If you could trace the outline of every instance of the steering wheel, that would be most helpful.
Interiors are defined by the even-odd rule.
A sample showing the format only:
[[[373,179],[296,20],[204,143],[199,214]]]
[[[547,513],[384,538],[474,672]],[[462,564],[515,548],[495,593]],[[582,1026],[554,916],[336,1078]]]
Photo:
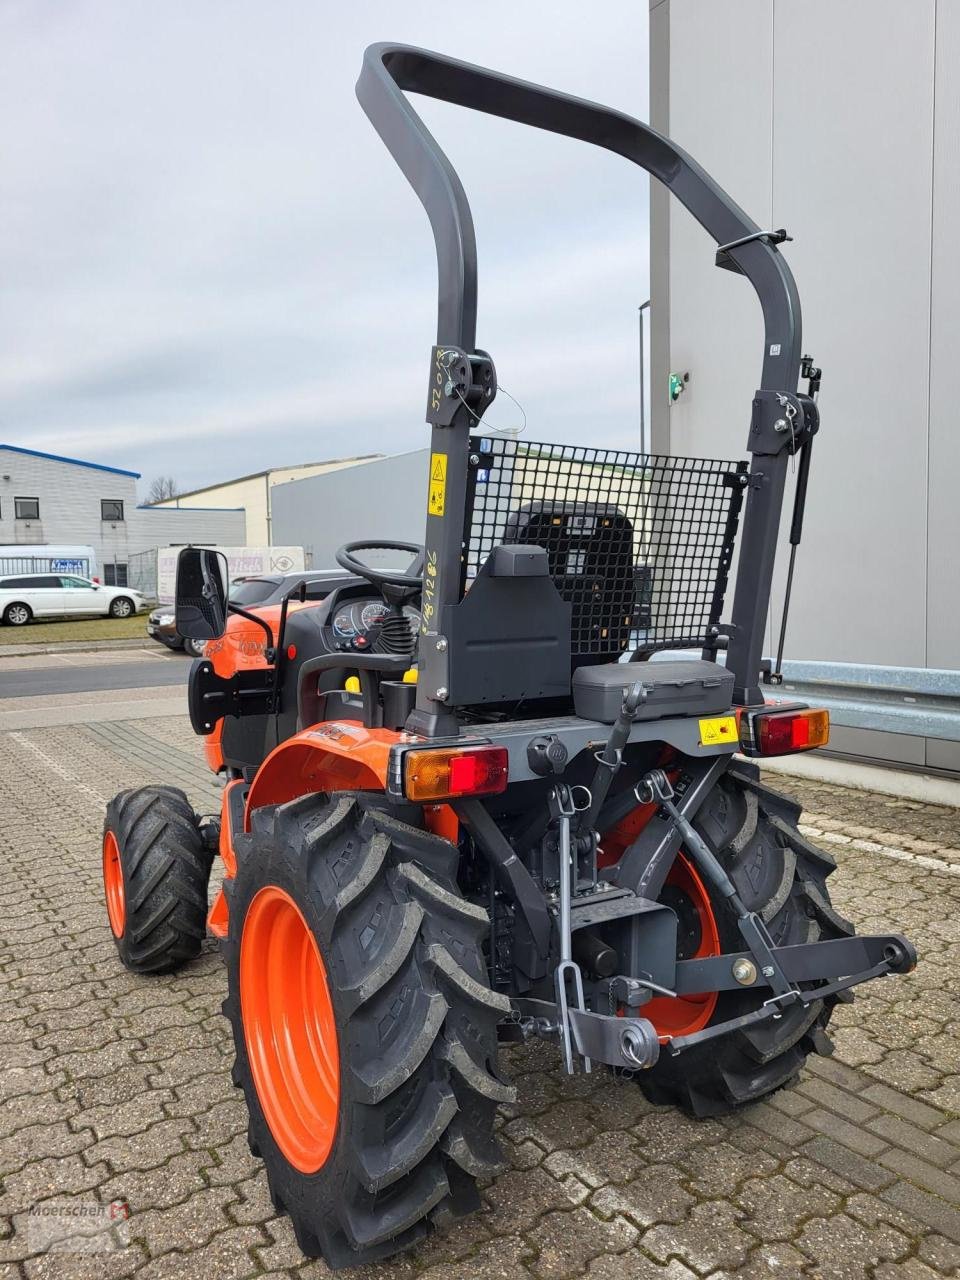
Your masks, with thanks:
[[[399,541],[376,540],[372,541],[356,541],[345,544],[337,550],[335,558],[343,569],[365,579],[378,588],[393,586],[412,592],[421,591],[425,553],[423,545]],[[356,558],[356,553],[375,550],[399,551],[410,554],[414,559],[409,572],[405,573],[378,570]]]

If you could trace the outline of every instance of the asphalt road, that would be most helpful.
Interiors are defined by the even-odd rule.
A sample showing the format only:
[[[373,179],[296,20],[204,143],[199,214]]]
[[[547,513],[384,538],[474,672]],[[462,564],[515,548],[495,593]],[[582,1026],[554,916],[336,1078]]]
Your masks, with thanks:
[[[42,695],[69,695],[82,692],[136,689],[185,684],[193,661],[178,652],[149,658],[131,657],[130,661],[103,663],[94,662],[60,664],[27,669],[8,670],[0,663],[0,699],[31,697]],[[75,660],[88,657],[77,653]]]

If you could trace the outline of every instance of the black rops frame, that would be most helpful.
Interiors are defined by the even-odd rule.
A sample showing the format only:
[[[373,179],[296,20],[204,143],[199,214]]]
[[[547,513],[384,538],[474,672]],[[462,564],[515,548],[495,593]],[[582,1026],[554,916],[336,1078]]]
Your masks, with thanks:
[[[653,175],[670,190],[718,243],[717,264],[747,276],[762,306],[765,330],[761,385],[754,398],[747,446],[752,458],[726,664],[735,673],[735,701],[743,706],[762,702],[760,668],[788,459],[818,428],[817,408],[808,397],[797,394],[801,354],[801,310],[794,279],[777,246],[786,233],[763,232],[685,152],[644,123],[603,106],[414,47],[382,43],[367,48],[356,90],[359,102],[425,208],[435,236],[439,278],[437,343],[432,355],[427,419],[432,425],[431,454],[446,454],[445,478],[427,509],[425,542],[427,557],[417,705],[407,727],[432,736],[457,732],[449,700],[448,645],[440,627],[444,614],[458,603],[470,432],[495,394],[496,382],[490,357],[476,348],[477,258],[474,228],[466,193],[452,165],[406,97],[414,92],[588,142],[626,157]]]

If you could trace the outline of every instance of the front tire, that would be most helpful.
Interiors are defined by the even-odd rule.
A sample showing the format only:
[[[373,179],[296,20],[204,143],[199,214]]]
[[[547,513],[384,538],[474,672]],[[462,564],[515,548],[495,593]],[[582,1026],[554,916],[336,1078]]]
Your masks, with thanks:
[[[207,889],[213,853],[206,845],[195,814],[184,793],[173,787],[150,786],[120,793],[108,803],[103,834],[103,882],[109,923],[123,964],[136,973],[158,973],[177,970],[198,954],[206,931]]]
[[[497,1077],[497,1025],[510,1003],[489,989],[481,943],[490,925],[483,909],[465,902],[456,887],[457,850],[450,843],[398,820],[376,797],[310,795],[279,807],[254,811],[250,836],[239,839],[237,878],[229,883],[230,925],[225,947],[229,991],[223,1010],[231,1022],[236,1053],[234,1079],[247,1098],[250,1150],[263,1158],[274,1204],[290,1215],[301,1250],[337,1268],[389,1256],[415,1243],[438,1221],[461,1216],[479,1206],[474,1178],[498,1172],[502,1158],[492,1131],[497,1102],[511,1100],[514,1092]]]
[[[190,656],[194,658],[201,658],[205,656],[206,648],[208,642],[205,640],[198,640],[187,638],[182,643],[183,650]]]
[[[4,611],[3,619],[6,624],[14,626],[21,626],[25,625],[31,621],[33,614],[29,606],[21,602],[15,602],[8,605]]]
[[[748,767],[729,771],[705,802],[694,824],[727,870],[747,908],[761,915],[776,945],[783,946],[851,935],[854,928],[831,908],[826,881],[836,865],[832,858],[809,843],[797,829],[801,806],[762,786]],[[671,1103],[698,1117],[725,1114],[760,1099],[791,1083],[811,1052],[830,1053],[833,1048],[825,1032],[837,998],[805,1006],[789,1005],[779,1018],[750,1026],[723,1038],[687,1049],[673,1058],[666,1048],[655,1067],[637,1076],[644,1093],[654,1103]],[[739,990],[718,993],[707,1026],[731,1019],[756,1009],[769,990]],[[718,937],[720,954],[746,949],[729,906],[712,893],[708,907]],[[647,1007],[652,1018],[657,1005],[678,1003],[657,1000]]]
[[[120,596],[111,601],[109,608],[109,615],[114,618],[127,618],[133,615],[135,608],[134,603],[130,598]]]

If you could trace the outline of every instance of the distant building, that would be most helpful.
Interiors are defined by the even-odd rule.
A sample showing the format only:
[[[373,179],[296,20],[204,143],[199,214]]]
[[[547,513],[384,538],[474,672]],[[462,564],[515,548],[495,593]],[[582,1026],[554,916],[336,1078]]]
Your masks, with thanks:
[[[50,544],[88,544],[96,552],[104,582],[109,585],[126,585],[129,559],[134,554],[160,546],[198,542],[231,545],[246,545],[246,523],[243,508],[204,510],[199,504],[180,510],[138,505],[136,485],[140,473],[5,444],[0,445],[0,545],[21,545],[28,556],[30,548]]]
[[[422,543],[426,526],[429,449],[401,454],[339,464],[339,474],[315,475],[284,484],[273,493],[273,542],[304,547],[307,566],[318,569],[336,568],[335,552],[344,542],[383,539]]]
[[[275,537],[273,527],[273,501],[272,490],[276,485],[296,481],[353,466],[383,456],[373,454],[263,470],[218,484],[194,490],[156,504],[157,508],[243,508],[246,514],[247,545],[266,546],[285,541]]]

